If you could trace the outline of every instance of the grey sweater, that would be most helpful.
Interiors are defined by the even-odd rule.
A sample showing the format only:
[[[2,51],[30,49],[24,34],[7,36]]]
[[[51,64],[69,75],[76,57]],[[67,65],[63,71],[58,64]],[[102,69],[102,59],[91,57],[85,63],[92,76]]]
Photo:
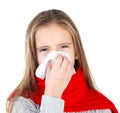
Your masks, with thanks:
[[[53,97],[47,96],[48,95],[43,95],[42,98],[41,106],[40,106],[36,104],[30,99],[25,98],[21,96],[17,98],[18,99],[14,102],[12,110],[12,113],[112,113],[110,109],[102,109],[92,110],[80,112],[63,112],[64,108],[64,100]]]

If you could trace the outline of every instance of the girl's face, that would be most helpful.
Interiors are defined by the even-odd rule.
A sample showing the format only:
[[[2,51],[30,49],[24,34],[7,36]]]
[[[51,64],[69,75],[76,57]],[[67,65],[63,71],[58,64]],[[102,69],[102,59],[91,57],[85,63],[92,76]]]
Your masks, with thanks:
[[[74,67],[75,55],[74,46],[73,44],[72,37],[68,31],[64,29],[60,26],[56,24],[52,23],[54,24],[51,24],[47,26],[41,28],[36,32],[35,37],[36,48],[37,56],[38,64],[39,64],[43,61],[47,54],[54,50],[57,51],[62,51],[68,53],[71,59],[71,61]]]

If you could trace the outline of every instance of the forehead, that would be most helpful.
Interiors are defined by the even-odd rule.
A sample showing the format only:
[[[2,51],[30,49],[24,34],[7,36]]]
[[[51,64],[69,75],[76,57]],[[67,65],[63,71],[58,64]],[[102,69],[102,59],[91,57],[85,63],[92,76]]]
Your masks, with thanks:
[[[46,43],[51,41],[54,42],[68,41],[72,41],[72,37],[69,31],[64,28],[61,26],[57,24],[53,23],[51,24],[50,24],[41,28],[36,32],[35,37],[36,43],[40,42],[43,43],[45,42]]]

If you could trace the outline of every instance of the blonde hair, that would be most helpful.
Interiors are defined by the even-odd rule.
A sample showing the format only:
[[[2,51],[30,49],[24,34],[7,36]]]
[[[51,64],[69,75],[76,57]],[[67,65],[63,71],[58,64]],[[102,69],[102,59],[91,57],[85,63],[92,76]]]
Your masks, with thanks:
[[[35,44],[35,35],[38,30],[42,27],[46,26],[52,23],[55,23],[59,25],[69,31],[73,39],[74,46],[75,50],[75,52],[78,56],[78,58],[75,62],[75,68],[81,67],[83,70],[85,77],[86,80],[89,88],[95,89],[95,85],[94,85],[93,81],[87,61],[82,44],[80,37],[80,35],[77,28],[74,23],[68,15],[64,12],[60,10],[53,9],[51,10],[43,11],[36,15],[30,23],[28,27],[26,32],[25,49],[25,65],[24,76],[22,80],[19,85],[18,85],[14,91],[15,93],[13,97],[13,95],[8,99],[6,107],[7,107],[7,112],[10,113],[12,108],[12,105],[16,98],[22,94],[24,92],[22,91],[28,90],[32,93],[31,94],[37,89],[34,77],[35,75],[35,69],[36,69],[38,65],[37,60]]]

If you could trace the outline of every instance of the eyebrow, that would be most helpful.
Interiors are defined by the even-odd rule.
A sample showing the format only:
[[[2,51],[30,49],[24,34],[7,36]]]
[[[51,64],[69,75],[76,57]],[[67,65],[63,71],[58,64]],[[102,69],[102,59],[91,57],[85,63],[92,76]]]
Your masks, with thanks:
[[[66,42],[62,43],[57,45],[71,45],[73,43],[69,42]]]
[[[69,42],[63,42],[65,43],[61,43],[56,46],[67,45],[71,45],[73,43]],[[44,46],[40,46],[35,49],[38,49],[47,47],[51,47],[47,45],[42,45]]]

